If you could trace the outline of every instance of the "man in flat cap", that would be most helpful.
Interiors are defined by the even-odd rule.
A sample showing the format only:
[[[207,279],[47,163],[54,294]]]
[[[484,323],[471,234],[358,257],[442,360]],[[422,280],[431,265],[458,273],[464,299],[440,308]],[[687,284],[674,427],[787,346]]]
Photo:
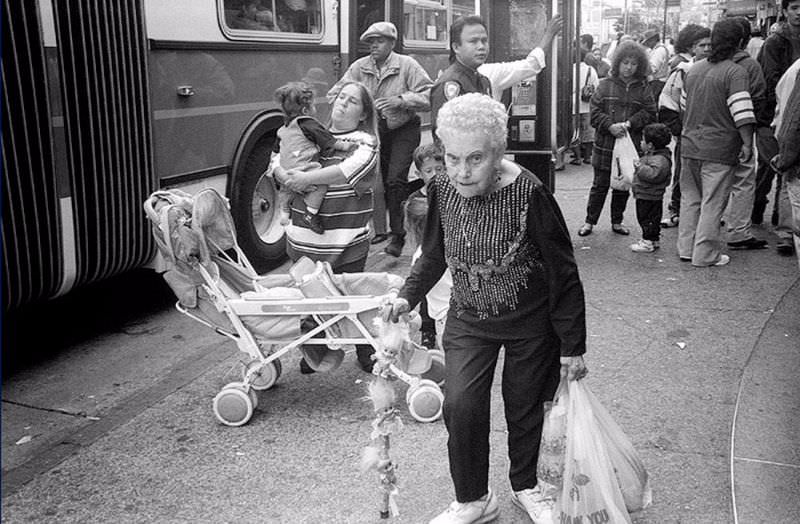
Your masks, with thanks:
[[[383,183],[385,204],[389,214],[390,242],[384,251],[388,254],[399,258],[405,243],[404,217],[402,204],[408,195],[408,174],[415,148],[419,145],[421,137],[419,112],[429,111],[430,107],[429,99],[432,82],[429,76],[417,61],[408,56],[395,53],[393,48],[397,39],[397,30],[393,23],[381,21],[369,26],[359,38],[369,45],[370,54],[353,62],[341,79],[328,91],[328,98],[331,102],[338,94],[344,83],[354,81],[364,84],[375,98],[375,105],[379,115],[380,166]],[[383,231],[376,231],[373,244],[384,240],[388,237]],[[376,203],[376,215],[382,207]],[[381,223],[380,217],[376,217],[376,225]]]

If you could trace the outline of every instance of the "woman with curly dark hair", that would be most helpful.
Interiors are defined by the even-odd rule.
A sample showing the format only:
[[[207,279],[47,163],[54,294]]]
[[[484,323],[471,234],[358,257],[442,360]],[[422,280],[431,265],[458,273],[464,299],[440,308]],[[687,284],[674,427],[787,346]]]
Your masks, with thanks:
[[[592,163],[594,170],[594,179],[589,195],[585,222],[578,232],[579,237],[589,235],[598,221],[610,186],[612,153],[615,141],[629,133],[638,150],[640,146],[642,129],[648,124],[656,121],[656,102],[648,81],[649,63],[645,48],[631,40],[618,45],[613,57],[610,76],[601,80],[591,100],[591,123],[596,132]],[[612,190],[611,209],[612,230],[617,234],[628,235],[629,231],[622,222],[629,191]]]

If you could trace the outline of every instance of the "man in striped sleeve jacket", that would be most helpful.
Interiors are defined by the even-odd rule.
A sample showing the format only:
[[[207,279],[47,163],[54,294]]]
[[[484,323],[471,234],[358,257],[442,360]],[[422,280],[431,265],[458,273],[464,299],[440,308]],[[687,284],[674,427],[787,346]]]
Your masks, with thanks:
[[[729,262],[729,257],[721,252],[724,241],[719,224],[728,201],[735,168],[740,163],[748,162],[753,155],[752,146],[755,118],[752,101],[749,92],[749,77],[746,70],[731,60],[737,50],[741,35],[739,24],[735,19],[727,19],[716,23],[712,30],[712,51],[708,58],[695,64],[687,74],[681,97],[681,104],[684,116],[681,144],[682,171],[680,179],[681,191],[681,219],[679,225],[677,248],[679,257],[697,267],[722,266]]]

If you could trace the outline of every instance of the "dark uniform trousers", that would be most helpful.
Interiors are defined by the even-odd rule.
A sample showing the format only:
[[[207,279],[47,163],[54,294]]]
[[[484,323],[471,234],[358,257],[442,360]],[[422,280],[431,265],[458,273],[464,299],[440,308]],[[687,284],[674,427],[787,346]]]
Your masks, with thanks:
[[[414,150],[419,146],[421,138],[420,121],[418,115],[413,118],[398,128],[391,130],[387,127],[384,120],[380,120],[379,128],[380,150],[380,167],[384,190],[384,196],[389,216],[389,227],[391,234],[405,236],[403,203],[408,196],[408,176],[413,157]]]

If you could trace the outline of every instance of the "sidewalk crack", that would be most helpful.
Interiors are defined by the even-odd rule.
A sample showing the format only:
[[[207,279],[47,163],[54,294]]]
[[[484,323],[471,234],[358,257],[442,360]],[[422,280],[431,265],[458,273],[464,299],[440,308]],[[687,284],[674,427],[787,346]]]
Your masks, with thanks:
[[[56,413],[91,420],[100,420],[99,417],[89,415],[86,411],[73,411],[57,408],[52,408],[42,407],[20,402],[4,399],[2,399],[2,402],[8,404],[23,407],[40,411]]]

